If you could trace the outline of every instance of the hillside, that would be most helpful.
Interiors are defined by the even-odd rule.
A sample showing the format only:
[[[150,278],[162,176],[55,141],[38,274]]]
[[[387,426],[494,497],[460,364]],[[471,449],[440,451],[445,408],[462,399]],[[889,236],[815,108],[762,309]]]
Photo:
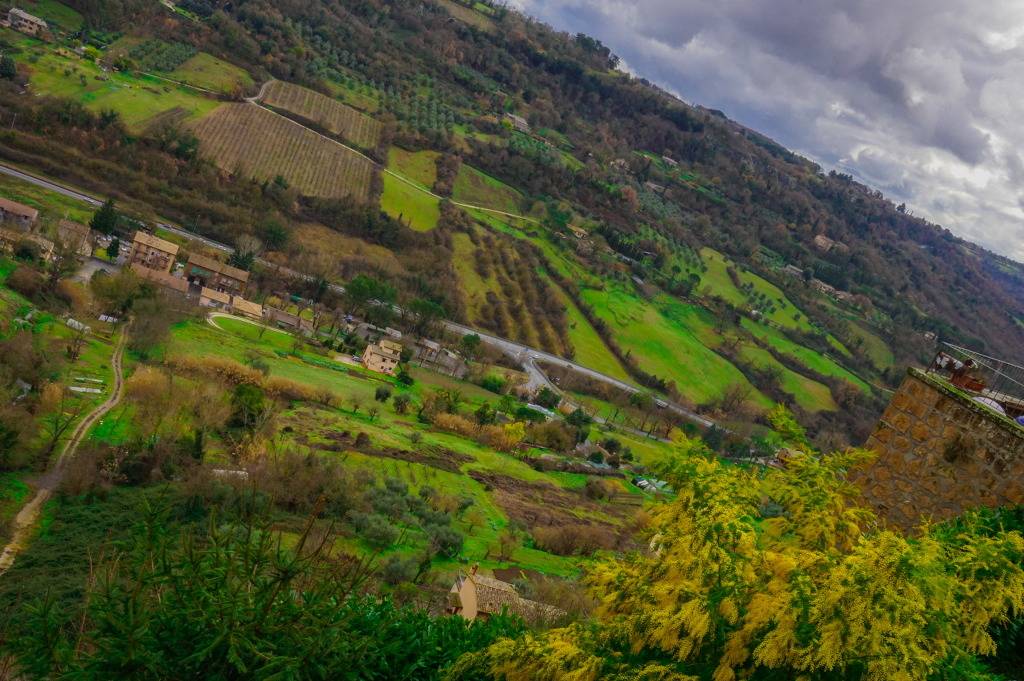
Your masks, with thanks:
[[[832,429],[857,442],[876,412],[882,395],[869,386],[892,383],[906,363],[925,361],[934,347],[926,333],[998,354],[1011,354],[1023,341],[1019,268],[912,216],[845,176],[830,174],[714,111],[680,102],[646,82],[617,71],[615,56],[591,37],[563,35],[507,9],[447,2],[388,6],[369,3],[246,0],[223,9],[200,1],[175,14],[143,3],[69,3],[83,15],[100,60],[139,97],[100,96],[87,75],[96,65],[60,48],[8,34],[33,91],[77,99],[95,111],[115,110],[130,129],[146,131],[140,141],[121,140],[81,166],[56,167],[51,159],[61,145],[83,145],[81,136],[54,131],[54,119],[37,115],[29,133],[58,132],[51,151],[26,139],[7,140],[0,153],[86,188],[116,196],[230,242],[259,231],[261,221],[324,226],[372,247],[391,249],[401,269],[379,269],[364,258],[326,249],[314,260],[341,279],[364,273],[391,278],[402,296],[430,298],[455,319],[560,355],[713,412],[750,419],[779,399],[793,406],[817,435]],[[145,182],[110,182],[97,171],[101,161],[162,155],[160,163],[186,167]],[[307,261],[317,242],[302,240],[269,257]],[[67,67],[84,75],[58,87],[41,66],[55,60],[49,71]],[[223,103],[229,89],[260,103]],[[130,25],[120,18],[135,11],[153,19]],[[152,74],[169,79],[158,90],[145,84]],[[143,167],[131,162],[118,173],[127,179]],[[822,412],[839,415],[830,426],[815,417]],[[204,159],[222,170],[215,181]],[[260,185],[256,201],[246,177]]]

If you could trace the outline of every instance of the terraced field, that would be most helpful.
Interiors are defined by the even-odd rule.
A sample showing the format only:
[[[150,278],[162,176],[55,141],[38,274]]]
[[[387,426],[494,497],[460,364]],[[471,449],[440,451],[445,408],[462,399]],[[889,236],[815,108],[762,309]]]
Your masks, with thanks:
[[[374,166],[370,161],[276,114],[251,104],[232,103],[222,105],[192,127],[200,141],[202,153],[214,160],[219,167],[230,172],[242,172],[258,180],[270,180],[279,175],[305,195],[330,198],[350,196],[367,201]]]
[[[374,119],[336,100],[309,89],[289,83],[275,80],[266,87],[262,101],[267,105],[290,112],[308,120],[364,149],[372,149],[380,142],[381,124]]]
[[[519,212],[519,204],[522,199],[522,194],[506,184],[464,163],[462,163],[454,184],[452,197],[457,201],[499,210],[515,213]]]

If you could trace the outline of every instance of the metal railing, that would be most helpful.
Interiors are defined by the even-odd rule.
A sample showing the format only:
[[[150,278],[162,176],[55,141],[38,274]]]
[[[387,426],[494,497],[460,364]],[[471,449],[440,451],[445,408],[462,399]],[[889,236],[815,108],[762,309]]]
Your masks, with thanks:
[[[938,352],[928,369],[929,373],[941,375],[956,387],[991,399],[999,403],[1010,412],[1024,412],[1024,367],[1017,364],[949,343],[943,342],[939,344],[943,349]]]

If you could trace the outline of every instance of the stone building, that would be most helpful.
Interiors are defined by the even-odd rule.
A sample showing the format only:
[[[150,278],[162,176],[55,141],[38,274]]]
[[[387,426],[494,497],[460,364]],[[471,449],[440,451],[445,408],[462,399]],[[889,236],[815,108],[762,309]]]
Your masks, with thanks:
[[[390,375],[395,375],[401,359],[402,347],[400,343],[385,339],[376,344],[370,344],[366,346],[362,358],[362,365],[369,370]]]
[[[35,209],[23,204],[1,197],[0,198],[0,222],[9,223],[19,229],[26,231],[30,229],[39,217],[39,212]]]
[[[1024,503],[1024,428],[985,404],[978,396],[957,388],[936,374],[910,368],[865,446],[879,453],[878,457],[868,469],[856,473],[853,478],[862,490],[865,499],[887,523],[910,529],[924,519],[945,520],[974,507],[994,507]]]

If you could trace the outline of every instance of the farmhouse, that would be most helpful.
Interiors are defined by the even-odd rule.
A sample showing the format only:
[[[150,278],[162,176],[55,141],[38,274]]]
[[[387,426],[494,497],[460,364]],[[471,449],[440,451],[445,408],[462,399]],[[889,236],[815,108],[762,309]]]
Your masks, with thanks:
[[[10,9],[8,13],[7,20],[12,29],[31,35],[37,35],[46,31],[48,27],[45,21],[20,9],[15,7]]]
[[[239,269],[202,255],[193,253],[189,255],[189,259],[185,271],[185,275],[190,284],[194,286],[210,288],[216,291],[236,295],[240,294],[245,290],[249,277],[249,272]]]
[[[364,351],[362,358],[362,363],[365,368],[375,372],[395,375],[401,357],[402,347],[399,343],[389,340],[382,340],[378,343],[368,345]]]
[[[796,266],[791,264],[787,264],[782,271],[786,274],[795,278],[802,278],[803,276],[804,270]]]
[[[39,214],[37,210],[26,205],[0,197],[0,222],[8,223],[18,228],[26,231],[31,228],[37,219]]]
[[[77,254],[83,257],[88,257],[92,253],[91,230],[87,225],[64,219],[59,222],[57,229],[58,238],[63,244],[72,246],[75,250]]]
[[[827,253],[835,250],[835,251],[844,253],[849,250],[847,246],[841,242],[831,239],[824,235],[819,234],[814,238],[813,243],[816,248],[821,251]]]
[[[457,614],[470,621],[477,619],[487,619],[504,611],[518,616],[531,623],[550,622],[566,614],[563,610],[552,606],[520,597],[512,584],[493,578],[477,574],[477,567],[475,564],[467,575],[459,575],[449,592],[447,614]]]
[[[135,231],[129,262],[133,265],[137,264],[145,268],[162,272],[169,273],[178,251],[178,245],[142,231]]]
[[[530,126],[526,119],[521,116],[511,113],[505,113],[505,119],[508,120],[517,131],[528,134],[530,131]]]
[[[570,224],[566,226],[572,232],[575,237],[582,240],[587,238],[589,234],[586,230],[580,227],[575,225]]]

